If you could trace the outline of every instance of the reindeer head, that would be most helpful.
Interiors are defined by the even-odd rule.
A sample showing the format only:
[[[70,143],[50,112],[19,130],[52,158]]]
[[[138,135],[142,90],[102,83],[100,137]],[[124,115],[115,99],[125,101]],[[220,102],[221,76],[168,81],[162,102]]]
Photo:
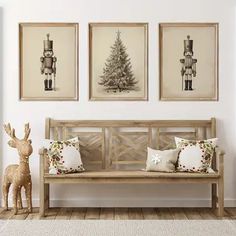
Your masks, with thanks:
[[[33,151],[32,145],[31,144],[31,140],[28,140],[29,135],[31,130],[29,127],[29,123],[25,124],[25,134],[23,139],[18,139],[15,135],[15,129],[11,127],[10,123],[6,124],[8,125],[4,125],[4,128],[6,132],[11,138],[12,139],[8,141],[8,145],[14,148],[16,148],[20,156],[24,156],[27,157],[31,155]]]

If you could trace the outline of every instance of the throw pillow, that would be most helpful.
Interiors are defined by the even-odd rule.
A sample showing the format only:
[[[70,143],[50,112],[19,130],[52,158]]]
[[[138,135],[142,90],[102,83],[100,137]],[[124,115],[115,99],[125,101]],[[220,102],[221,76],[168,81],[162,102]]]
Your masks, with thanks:
[[[179,155],[177,169],[178,171],[195,172],[209,172],[209,171],[211,167],[212,160],[215,150],[216,145],[217,147],[217,138],[205,140],[201,140],[197,141],[183,139],[181,138],[175,137],[176,146],[181,149]]]
[[[177,160],[179,151],[181,150],[177,149],[173,149],[167,150],[160,151],[162,150],[156,150],[148,147],[148,151],[146,165],[146,171],[150,171],[169,172],[173,172],[175,171],[175,167]]]
[[[81,172],[85,170],[82,163],[81,158],[79,146],[79,141],[77,136],[76,138],[70,139],[66,141],[60,141],[48,140],[49,145],[48,147],[49,167],[49,174],[61,174],[72,173]]]

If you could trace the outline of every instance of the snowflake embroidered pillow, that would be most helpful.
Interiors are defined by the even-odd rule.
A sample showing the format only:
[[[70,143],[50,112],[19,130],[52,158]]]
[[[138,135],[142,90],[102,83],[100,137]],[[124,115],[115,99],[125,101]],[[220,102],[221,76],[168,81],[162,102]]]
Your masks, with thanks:
[[[81,172],[85,170],[82,163],[81,158],[79,147],[79,142],[78,137],[65,141],[57,141],[49,140],[48,157],[49,155],[49,174],[61,174],[72,173]]]
[[[181,149],[181,150],[179,154],[177,170],[179,171],[194,172],[207,172],[210,170],[213,156],[215,151],[215,147],[217,146],[217,138],[205,140],[193,141],[175,137],[176,146]]]
[[[167,150],[160,151],[162,150],[156,150],[148,147],[148,151],[146,165],[146,171],[150,171],[169,172],[175,172],[175,169],[179,151],[181,150],[177,149],[173,149]]]

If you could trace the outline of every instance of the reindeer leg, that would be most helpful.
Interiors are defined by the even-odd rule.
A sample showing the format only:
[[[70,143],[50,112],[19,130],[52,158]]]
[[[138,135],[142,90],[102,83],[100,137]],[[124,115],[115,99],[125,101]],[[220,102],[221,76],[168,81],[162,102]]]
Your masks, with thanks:
[[[11,183],[8,183],[7,180],[4,179],[3,188],[3,198],[4,202],[3,206],[4,210],[8,210],[8,196],[9,190]]]
[[[22,202],[21,189],[21,185],[18,191],[18,195],[17,204],[18,209],[22,209],[23,207]]]
[[[25,190],[25,193],[27,202],[28,212],[30,212],[31,214],[32,210],[32,185],[31,181],[24,186]]]
[[[15,185],[13,185],[13,211],[15,215],[16,215],[18,211],[17,206],[17,199],[18,195],[19,187]]]

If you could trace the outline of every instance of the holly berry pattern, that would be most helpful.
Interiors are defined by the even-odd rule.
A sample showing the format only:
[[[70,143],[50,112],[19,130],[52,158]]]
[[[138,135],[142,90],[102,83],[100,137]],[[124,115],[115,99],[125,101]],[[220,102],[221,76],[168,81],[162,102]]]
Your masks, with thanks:
[[[200,157],[196,156],[196,158],[201,158],[201,166],[193,166],[190,168],[186,168],[186,166],[182,164],[180,164],[180,157],[178,160],[178,164],[177,169],[178,171],[195,172],[207,172],[208,170],[211,166],[213,156],[215,152],[215,149],[216,145],[210,140],[190,141],[192,140],[181,139],[177,138],[178,141],[176,143],[177,147],[181,149],[181,151],[179,155],[180,156],[183,151],[188,147],[192,147],[195,146],[196,148],[200,148],[201,152],[202,153]]]
[[[49,168],[55,170],[56,172],[56,174],[63,174],[70,173],[81,172],[85,170],[82,164],[77,166],[74,168],[70,168],[68,169],[64,164],[63,149],[66,147],[72,147],[76,149],[79,153],[79,142],[71,141],[52,141],[54,142],[50,142],[50,146],[48,150],[49,164]]]

